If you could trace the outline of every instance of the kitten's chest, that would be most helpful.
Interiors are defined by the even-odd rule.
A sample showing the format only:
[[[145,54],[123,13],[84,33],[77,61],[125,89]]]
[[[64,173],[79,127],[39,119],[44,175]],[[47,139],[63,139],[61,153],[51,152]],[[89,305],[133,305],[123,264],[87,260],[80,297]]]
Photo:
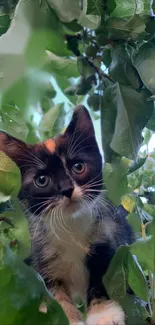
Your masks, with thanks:
[[[78,223],[73,223],[71,226],[66,229],[58,228],[56,232],[54,231],[48,232],[47,240],[48,244],[48,248],[46,248],[46,253],[48,253],[48,259],[50,262],[50,256],[51,256],[51,263],[48,263],[48,273],[52,279],[59,279],[63,280],[65,284],[67,284],[68,289],[72,295],[76,294],[80,295],[84,297],[87,290],[89,276],[88,271],[85,265],[85,260],[86,256],[89,252],[90,244],[86,231],[83,224],[81,224],[81,228]],[[54,260],[52,257],[54,256],[56,256]]]

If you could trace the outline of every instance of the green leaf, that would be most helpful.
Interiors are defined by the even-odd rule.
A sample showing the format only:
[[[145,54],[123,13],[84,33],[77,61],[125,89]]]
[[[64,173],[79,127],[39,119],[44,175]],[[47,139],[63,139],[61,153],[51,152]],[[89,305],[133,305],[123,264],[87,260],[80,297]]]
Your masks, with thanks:
[[[31,243],[29,230],[28,225],[28,221],[24,213],[20,204],[17,199],[16,201],[15,198],[12,203],[13,205],[13,210],[9,212],[6,212],[6,217],[9,218],[9,219],[13,225],[13,228],[10,228],[10,231],[17,241],[18,243],[18,256],[24,259],[30,256],[31,252]]]
[[[154,208],[155,202],[155,193],[153,192],[149,192],[151,193],[147,193],[149,194],[149,198],[147,199],[149,199],[149,203],[145,203],[143,206],[143,209],[150,215],[154,218],[155,218],[155,206]],[[148,230],[148,229],[149,228],[145,229]]]
[[[78,20],[78,22],[81,26],[91,29],[96,29],[100,24],[100,20],[101,22],[100,16],[94,15],[88,15],[82,11]]]
[[[155,52],[155,48],[152,44],[146,43],[139,48],[139,50],[134,59],[134,64],[142,80],[145,85],[152,93],[153,94],[155,94],[155,74],[154,70]]]
[[[122,205],[126,210],[127,211],[130,213],[132,213],[134,210],[137,202],[136,197],[134,193],[129,193],[125,194],[122,198],[121,203]]]
[[[117,301],[119,302],[125,312],[127,316],[128,321],[128,325],[148,325],[148,318],[152,316],[148,313],[147,307],[148,307],[144,302],[134,295],[128,294],[127,293],[125,297],[118,297]]]
[[[77,68],[76,60],[62,58],[49,51],[46,51],[46,52],[48,56],[48,64],[47,62],[48,70],[49,70],[61,76],[64,76],[68,78],[73,77],[78,77],[79,75]]]
[[[147,35],[145,36],[145,40],[150,41],[154,39],[155,35],[155,23],[154,19],[149,19],[146,25],[146,31]]]
[[[102,138],[102,142],[105,154],[105,161],[111,161],[113,153],[114,152],[122,156],[124,156],[130,159],[135,160],[139,149],[142,143],[142,139],[141,132],[146,125],[148,121],[152,114],[153,107],[153,103],[146,101],[150,93],[145,89],[143,89],[139,92],[129,87],[123,86],[116,83],[116,84],[108,86],[105,91],[101,104],[101,118]]]
[[[132,254],[136,255],[137,258],[139,263],[143,269],[144,270],[149,270],[153,272],[154,270],[154,240],[151,236],[146,239],[147,240],[141,239],[134,243],[130,246],[130,250]]]
[[[79,81],[78,82],[75,87],[75,94],[78,95],[85,95],[91,90],[92,86],[92,81],[91,77],[86,79],[84,77],[80,77]]]
[[[45,113],[41,121],[40,122],[39,129],[42,139],[45,139],[53,137],[57,135],[61,132],[64,125],[65,112],[64,107],[64,103],[60,103],[62,104],[58,104]]]
[[[143,143],[147,145],[148,145],[148,144],[152,137],[152,132],[148,129],[146,128],[144,131],[144,139]]]
[[[8,14],[11,18],[13,14],[13,13],[18,2],[18,0],[1,0],[0,7],[0,15],[3,14],[1,15]]]
[[[28,221],[25,216],[21,208],[19,203],[15,205],[15,200],[11,203],[13,203],[13,209],[10,211],[6,211],[1,214],[0,215],[1,224],[0,225],[0,238],[5,240],[8,244],[9,246],[17,255],[23,259],[27,258],[30,256],[31,252],[31,245],[30,236],[28,228]]]
[[[126,296],[127,285],[129,285],[136,295],[142,299],[148,302],[148,289],[146,279],[142,270],[135,256],[132,256],[129,250],[129,246],[120,246],[117,250],[111,262],[107,272],[103,279],[104,284],[109,295],[111,299],[115,299],[117,300],[122,297]]]
[[[47,85],[47,89],[45,91],[45,96],[50,99],[54,98],[56,95],[56,91],[54,87],[50,81]]]
[[[111,95],[112,101],[117,109],[117,115],[115,125],[115,130],[110,146],[115,152],[130,159],[135,160],[139,149],[142,142],[141,132],[146,125],[152,114],[153,109],[153,105],[146,101],[150,93],[146,91],[148,90],[142,89],[141,93],[129,87],[122,86],[117,83],[111,87],[112,92]]]
[[[118,158],[115,158],[115,160],[113,160],[111,164],[109,163],[105,163],[103,172],[103,176],[107,191],[109,199],[116,205],[119,205],[121,202],[121,197],[127,193],[128,192],[128,188],[127,175],[128,165],[126,164],[126,160]]]
[[[138,170],[134,172],[130,174],[129,174],[127,178],[128,178],[128,183],[130,190],[130,191],[134,191],[134,190],[139,188],[140,187],[142,183],[143,177],[142,173],[139,173],[139,170]]]
[[[137,296],[145,301],[148,301],[148,289],[147,285],[146,278],[137,260],[136,256],[132,255],[129,251],[128,254],[128,283],[130,287]]]
[[[139,15],[136,14],[130,18],[126,23],[126,28],[129,29],[129,35],[131,38],[137,40],[135,39],[141,40],[143,39],[146,33],[146,26],[147,18],[143,19],[143,15],[141,18]]]
[[[67,23],[63,23],[63,25],[65,28],[66,30],[67,28],[67,32],[72,35],[74,33],[76,33],[82,30],[83,29],[81,25],[78,24],[76,20],[72,20],[74,21]]]
[[[96,12],[100,15],[95,15],[91,13],[91,10],[89,15],[88,10],[88,4],[91,2],[87,0],[83,0],[83,4],[82,2],[83,7],[79,17],[78,22],[80,25],[89,29],[95,29],[99,26],[101,21],[100,12]],[[94,7],[94,4],[93,5]]]
[[[155,131],[155,109],[153,109],[153,113],[151,117],[146,126],[146,127],[152,131]]]
[[[112,60],[111,53],[110,49],[108,48],[106,49],[104,49],[103,52],[102,57],[103,63],[104,63],[106,67],[110,67],[109,66]]]
[[[72,86],[71,86],[65,89],[65,91],[64,91],[66,95],[73,96],[75,95],[76,91],[76,86],[74,85]]]
[[[85,53],[88,57],[92,58],[96,58],[97,53],[99,49],[97,45],[96,47],[96,43],[95,45],[91,44],[89,45],[88,46],[85,51]]]
[[[106,162],[111,162],[114,154],[114,151],[111,149],[110,144],[112,140],[115,128],[115,123],[117,111],[115,106],[111,99],[112,93],[111,91],[112,87],[110,86],[106,88],[104,92],[104,96],[100,96],[100,102],[101,122],[101,126],[102,134],[101,132],[102,140],[102,144],[104,152],[104,158]]]
[[[66,77],[56,74],[55,73],[55,78],[58,86],[64,94],[66,97],[66,101],[68,97],[69,102],[74,104],[75,106],[76,104],[76,97],[73,96],[65,93],[66,88],[70,87],[72,84],[72,82]]]
[[[119,247],[111,262],[109,267],[108,270],[104,276],[103,281],[104,284],[108,293],[109,297],[115,299],[118,297],[124,297],[126,294],[127,285],[126,280],[126,274],[124,264],[124,258],[125,260],[128,254],[128,250],[129,250],[128,246],[122,246],[120,247]]]
[[[119,38],[120,39],[127,39],[127,37],[129,37],[131,31],[129,27],[128,29],[127,22],[127,20],[125,19],[120,18],[116,17],[109,17],[109,19],[107,21],[107,28],[108,38],[110,38],[116,40]]]
[[[8,157],[6,155],[4,152],[0,151],[0,202],[6,201],[7,200],[13,195],[17,195],[20,189],[21,185],[21,176],[20,171],[14,162]]]
[[[85,57],[79,57],[77,61],[77,65],[79,72],[80,73],[82,77],[87,78],[91,76],[95,73],[95,70],[88,61]]]
[[[128,171],[128,175],[132,173],[143,166],[145,164],[147,157],[147,156],[144,158],[142,158],[138,157],[138,159],[132,163],[129,167]]]
[[[128,214],[127,219],[128,221],[135,233],[137,233],[138,236],[141,236],[142,227],[141,226],[141,221],[140,217],[138,213],[133,212],[133,213]]]
[[[129,39],[131,38],[135,40],[142,40],[144,37],[146,33],[145,31],[146,25],[143,19],[139,16],[135,14],[136,15],[132,16],[128,21],[125,17],[125,19],[116,17],[111,17],[107,20],[108,34],[108,38],[111,39],[115,40],[122,39],[126,40],[127,38]]]
[[[26,266],[4,243],[5,242],[0,241],[0,255],[1,259],[0,264],[0,275],[1,279],[0,292],[0,300],[4,302],[1,307],[0,320],[0,324],[15,325],[25,324],[29,325],[34,324],[43,325],[41,324],[50,325],[68,325],[67,319],[64,313],[61,308],[55,300],[53,300],[51,296],[46,289],[43,281],[39,275],[32,269]],[[43,313],[39,312],[39,307],[42,301],[47,300],[47,313]]]
[[[39,142],[40,138],[39,138],[38,134],[37,130],[38,131],[36,128],[36,126],[31,123],[27,123],[27,126],[29,131],[27,136],[26,141],[27,142],[31,144],[37,144],[35,143]]]
[[[88,106],[94,110],[94,111],[98,111],[100,108],[100,101],[102,101],[101,95],[100,97],[99,94],[93,93],[95,94],[92,94],[88,97],[87,102]]]
[[[0,40],[0,73],[1,71],[0,85],[2,96],[2,106],[11,102],[14,102],[21,110],[22,115],[29,119],[32,114],[34,108],[38,103],[38,99],[44,91],[45,80],[50,79],[50,73],[47,74],[45,69],[48,57],[44,50],[54,51],[58,55],[67,55],[69,52],[65,45],[65,36],[63,26],[56,16],[52,11],[47,4],[44,6],[45,2],[43,0],[40,5],[38,1],[39,0],[29,1],[20,0],[17,7],[8,33],[5,34]]]
[[[149,15],[151,14],[150,1],[146,0],[139,0],[137,5],[137,1],[131,0],[115,0],[116,6],[116,7],[112,13],[111,16],[113,17],[117,17],[122,18],[127,17],[127,18],[132,16],[136,14],[139,15]]]
[[[110,65],[109,68],[109,72],[113,80],[118,82],[123,85],[131,86],[136,89],[138,89],[140,88],[142,84],[138,74],[137,71],[132,64],[131,60],[124,45],[117,45],[119,46],[115,46],[111,51],[112,60]]]
[[[0,36],[5,33],[6,33],[6,32],[10,25],[10,21],[11,21],[9,16],[7,15],[3,15],[1,16],[0,14]]]
[[[23,119],[23,115],[22,117],[21,112],[18,108],[18,107],[11,105],[4,105],[1,110],[0,113],[2,120],[0,123],[0,128],[4,131],[8,132],[9,134],[22,140],[26,140],[28,133],[28,127],[26,123]]]
[[[80,2],[79,2],[76,0],[62,0],[64,1],[58,0],[47,0],[48,4],[55,10],[60,20],[64,22],[70,22],[74,20],[74,19],[78,19],[80,15],[81,10],[80,7]]]
[[[7,202],[0,203],[0,214],[5,213],[3,212],[8,211],[12,208],[11,207],[10,201],[5,201]]]

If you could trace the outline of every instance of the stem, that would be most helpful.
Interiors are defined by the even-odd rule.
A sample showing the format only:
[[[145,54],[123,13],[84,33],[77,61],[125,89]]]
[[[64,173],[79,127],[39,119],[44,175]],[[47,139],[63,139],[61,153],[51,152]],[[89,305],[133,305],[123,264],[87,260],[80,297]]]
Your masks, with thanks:
[[[107,79],[111,82],[114,83],[114,82],[108,74],[106,74],[99,68],[87,57],[85,57],[85,59],[89,64],[92,68],[93,67],[96,72],[99,76],[99,79],[102,80],[102,76],[103,77]]]

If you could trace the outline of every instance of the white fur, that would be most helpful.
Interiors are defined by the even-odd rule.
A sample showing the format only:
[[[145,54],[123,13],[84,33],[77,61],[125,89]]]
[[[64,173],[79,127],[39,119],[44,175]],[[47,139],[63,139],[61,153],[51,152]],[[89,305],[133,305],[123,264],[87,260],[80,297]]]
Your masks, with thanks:
[[[38,221],[37,215],[35,223],[32,218],[31,232],[34,239],[34,246],[42,250],[41,258],[43,259],[43,264],[47,266],[42,271],[42,276],[50,278],[53,280],[61,279],[63,283],[64,283],[69,294],[72,298],[79,296],[83,299],[85,299],[89,280],[89,273],[85,265],[84,260],[87,254],[91,254],[90,249],[91,244],[99,240],[104,242],[105,234],[110,238],[113,236],[114,225],[113,221],[104,222],[104,225],[101,221],[97,226],[93,225],[93,221],[96,217],[96,212],[94,208],[96,202],[94,201],[90,204],[82,204],[83,200],[78,200],[82,195],[80,188],[76,187],[72,201],[66,198],[64,198],[59,204],[59,208],[46,215],[42,215],[43,224]],[[45,231],[43,231],[43,227],[45,227]]]
[[[99,305],[96,304],[90,311],[87,318],[86,324],[89,325],[125,325],[125,315],[123,310],[120,305],[113,301],[106,301],[108,302],[97,304]]]
[[[55,224],[55,230],[53,225],[52,229],[49,230],[48,235],[48,255],[50,255],[50,251],[59,254],[54,263],[48,266],[48,271],[53,279],[58,278],[63,279],[64,283],[68,285],[68,289],[72,297],[74,292],[75,295],[80,295],[83,299],[85,296],[88,284],[88,272],[86,268],[84,263],[84,259],[89,249],[89,241],[85,233],[89,230],[90,220],[90,216],[86,215],[79,217],[69,217],[64,214],[64,224]]]

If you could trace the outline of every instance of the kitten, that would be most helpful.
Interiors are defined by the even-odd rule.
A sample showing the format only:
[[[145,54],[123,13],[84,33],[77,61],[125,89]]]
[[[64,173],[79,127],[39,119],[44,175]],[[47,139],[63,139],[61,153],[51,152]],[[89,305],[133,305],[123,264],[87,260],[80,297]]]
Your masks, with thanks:
[[[114,301],[109,300],[103,284],[102,279],[116,250],[120,245],[131,244],[135,238],[125,218],[118,213],[118,209],[114,208],[104,200],[102,190],[102,160],[95,137],[93,125],[88,111],[81,105],[76,108],[71,121],[65,132],[54,139],[49,139],[44,142],[33,145],[26,144],[2,132],[0,134],[0,149],[13,159],[20,168],[22,177],[22,186],[19,197],[28,211],[29,224],[32,241],[32,258],[35,268],[43,277],[48,288],[62,307],[67,315],[71,325],[83,324],[80,313],[76,308],[74,302],[77,295],[87,301],[88,311],[86,325],[126,325],[125,314],[120,306]]]

